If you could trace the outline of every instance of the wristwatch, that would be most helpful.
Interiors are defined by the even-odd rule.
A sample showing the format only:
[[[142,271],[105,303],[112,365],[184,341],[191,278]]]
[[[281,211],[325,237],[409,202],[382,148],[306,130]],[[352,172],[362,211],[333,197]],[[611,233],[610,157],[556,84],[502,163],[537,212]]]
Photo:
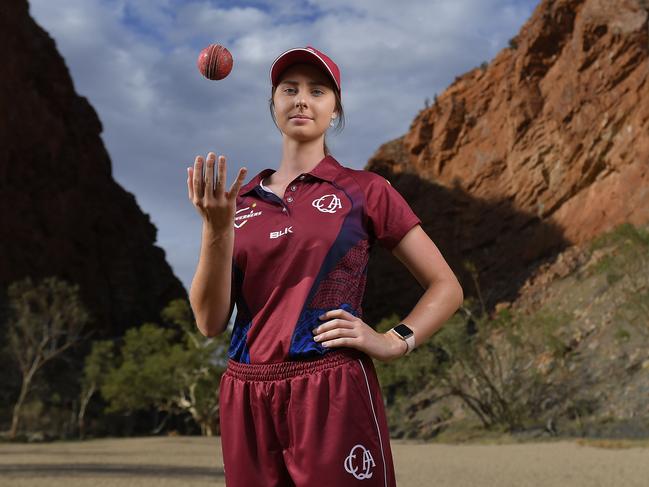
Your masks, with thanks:
[[[407,350],[404,355],[410,354],[415,347],[415,339],[413,330],[403,323],[402,323],[388,330],[393,332],[400,338],[406,342],[407,346]]]

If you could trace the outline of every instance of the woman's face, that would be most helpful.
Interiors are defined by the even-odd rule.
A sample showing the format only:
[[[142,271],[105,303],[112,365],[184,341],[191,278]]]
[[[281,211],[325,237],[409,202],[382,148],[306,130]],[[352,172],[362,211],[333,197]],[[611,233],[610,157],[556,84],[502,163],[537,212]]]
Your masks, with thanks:
[[[315,66],[301,63],[292,65],[282,74],[274,95],[275,118],[280,129],[285,135],[301,141],[313,139],[321,136],[329,127],[336,104],[333,82],[319,69]],[[298,114],[304,115],[310,119],[293,118]]]

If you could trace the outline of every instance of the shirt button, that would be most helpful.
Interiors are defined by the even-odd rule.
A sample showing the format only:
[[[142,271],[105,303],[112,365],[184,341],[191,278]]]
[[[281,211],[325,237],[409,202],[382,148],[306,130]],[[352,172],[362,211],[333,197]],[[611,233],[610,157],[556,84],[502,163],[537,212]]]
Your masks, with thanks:
[[[296,191],[296,185],[293,185],[290,187],[291,191]]]
[[[292,202],[293,200],[293,198],[289,196],[287,199],[288,202]]]
[[[285,207],[281,209],[283,210],[281,211],[286,212],[287,211]]]

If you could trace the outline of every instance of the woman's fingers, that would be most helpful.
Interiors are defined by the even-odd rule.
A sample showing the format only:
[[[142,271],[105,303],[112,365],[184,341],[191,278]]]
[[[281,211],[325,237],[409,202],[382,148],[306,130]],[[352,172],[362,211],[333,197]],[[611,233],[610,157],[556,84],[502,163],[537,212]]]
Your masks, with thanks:
[[[202,170],[202,163],[203,161],[201,156],[197,156],[195,160],[193,174],[193,185],[194,199],[202,199],[203,195],[203,191]]]
[[[193,202],[193,191],[192,172],[192,168],[188,166],[187,171],[187,176],[188,196],[191,202],[192,200]]]
[[[226,164],[225,159],[226,159],[224,155],[220,155],[218,159],[217,168],[217,174],[216,187],[215,191],[217,198],[225,191],[226,173]]]
[[[200,155],[195,158],[194,166],[188,168],[188,177],[187,181],[189,198],[197,203],[205,197],[209,198],[214,197],[218,198],[220,194],[224,194],[227,175],[226,157],[222,155],[217,158],[215,152],[209,152],[205,164],[205,171],[203,167],[204,160]],[[236,198],[240,189],[244,182],[247,172],[247,168],[243,167],[239,171],[226,196]]]
[[[214,176],[214,168],[216,156],[213,152],[209,152],[207,156],[205,175],[205,186],[204,195],[209,198],[214,196],[214,182],[213,184]]]
[[[247,168],[243,167],[245,168],[240,168],[237,177],[233,183],[230,188],[229,194],[235,199],[238,194],[239,190],[244,182],[247,171]]]

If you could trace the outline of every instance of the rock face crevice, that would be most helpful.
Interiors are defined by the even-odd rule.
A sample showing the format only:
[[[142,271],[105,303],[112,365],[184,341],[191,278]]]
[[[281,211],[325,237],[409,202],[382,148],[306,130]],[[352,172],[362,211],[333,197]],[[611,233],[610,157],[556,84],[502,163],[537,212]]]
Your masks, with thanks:
[[[424,228],[436,242],[471,294],[470,282],[461,263],[465,258],[475,262],[486,287],[500,281],[521,282],[513,276],[529,274],[529,269],[566,246],[585,242],[625,221],[640,225],[649,221],[649,98],[649,10],[646,0],[542,0],[514,39],[488,65],[466,72],[437,97],[434,104],[418,113],[405,136],[381,146],[365,168],[383,174],[405,195],[423,221]],[[426,188],[426,197],[407,186]],[[512,297],[514,283],[502,292]]]
[[[3,64],[3,76],[0,93],[0,254],[0,284],[3,300],[9,284],[26,276],[36,279],[52,275],[79,285],[84,303],[94,317],[95,338],[120,336],[127,328],[149,321],[159,321],[159,312],[172,299],[188,295],[166,261],[164,251],[156,245],[156,230],[148,215],[139,208],[134,196],[118,185],[112,177],[111,162],[100,136],[102,125],[95,111],[85,98],[76,93],[69,72],[52,39],[31,17],[26,0],[4,0],[0,9],[0,54]]]

